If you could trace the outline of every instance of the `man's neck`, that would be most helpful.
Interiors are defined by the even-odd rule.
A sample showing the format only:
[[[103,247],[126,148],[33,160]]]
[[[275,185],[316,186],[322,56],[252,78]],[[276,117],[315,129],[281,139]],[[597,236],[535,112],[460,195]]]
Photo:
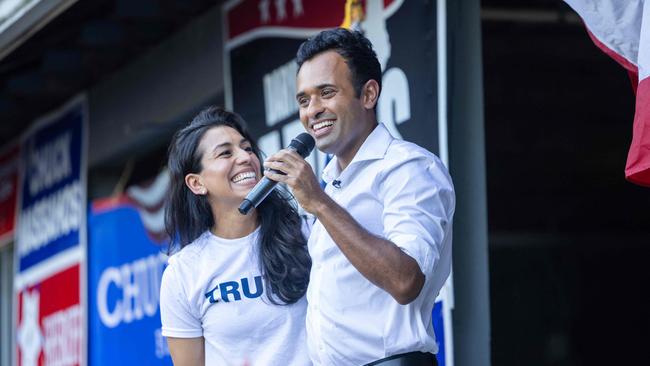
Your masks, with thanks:
[[[352,149],[349,150],[349,153],[338,155],[336,156],[339,169],[342,171],[353,161],[360,149],[369,136],[374,130],[378,125],[376,119],[373,124],[369,124],[369,126],[364,133],[354,144]]]

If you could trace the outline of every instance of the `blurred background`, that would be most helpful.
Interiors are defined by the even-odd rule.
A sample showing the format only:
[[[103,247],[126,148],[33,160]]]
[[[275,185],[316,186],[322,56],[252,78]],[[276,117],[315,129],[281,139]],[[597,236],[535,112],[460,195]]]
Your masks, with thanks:
[[[394,124],[406,139],[431,138],[420,143],[446,157],[459,197],[455,226],[454,277],[446,303],[451,312],[445,332],[449,345],[446,365],[650,365],[650,357],[642,346],[650,341],[650,318],[647,314],[650,247],[650,190],[625,181],[624,168],[632,133],[635,99],[626,71],[593,45],[579,17],[560,0],[457,0],[452,2],[419,0],[385,1],[383,5],[394,12],[385,17],[396,21],[406,9],[421,7],[431,33],[421,34],[427,56],[436,60],[429,67],[416,65],[408,76],[431,75],[434,84],[422,94],[433,96],[432,125]],[[246,17],[231,16],[240,5],[255,18],[267,8],[278,23],[283,5],[292,10],[334,6],[341,13],[346,2],[287,1],[121,0],[0,0],[0,171],[3,181],[2,197],[20,198],[5,209],[0,226],[8,225],[0,239],[0,364],[26,364],[27,344],[42,346],[25,338],[27,295],[40,291],[40,304],[46,303],[47,281],[39,283],[17,252],[20,230],[7,224],[31,198],[5,187],[18,187],[20,158],[4,157],[20,146],[47,141],[39,126],[68,118],[85,121],[80,128],[87,137],[78,179],[86,191],[88,233],[80,227],[77,278],[81,278],[76,300],[82,315],[72,315],[81,330],[59,349],[77,356],[61,358],[60,364],[104,364],[120,349],[129,348],[120,337],[140,331],[151,339],[150,356],[136,364],[171,364],[154,310],[157,283],[165,261],[159,218],[164,197],[166,149],[172,134],[208,104],[232,105],[248,119],[255,134],[271,149],[281,146],[295,129],[292,111],[274,126],[232,100],[235,76],[229,74],[231,60],[241,56],[239,65],[292,61],[283,48],[294,50],[304,33],[253,53],[238,50],[232,29],[252,27]],[[141,300],[134,295],[120,303],[118,291],[128,282],[139,283],[151,296]],[[407,68],[396,63],[400,48],[387,20],[394,55],[387,67]],[[123,234],[141,241],[142,247],[126,246]],[[123,323],[133,327],[94,340]],[[45,356],[34,350],[38,364],[48,364]],[[447,141],[440,130],[441,118],[446,119]],[[101,290],[110,299],[102,309]],[[25,147],[13,156],[30,156]],[[134,220],[144,221],[130,229],[126,225]],[[128,301],[132,309],[115,310]],[[322,168],[322,155],[312,162]],[[414,116],[419,102],[411,102]]]

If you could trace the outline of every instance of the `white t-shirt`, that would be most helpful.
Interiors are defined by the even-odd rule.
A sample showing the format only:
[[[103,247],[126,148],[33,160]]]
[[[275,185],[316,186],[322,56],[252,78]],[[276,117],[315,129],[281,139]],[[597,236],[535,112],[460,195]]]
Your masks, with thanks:
[[[205,337],[205,365],[259,366],[270,365],[311,365],[306,347],[305,324],[306,302],[305,297],[291,305],[273,305],[268,299],[260,271],[257,259],[259,229],[242,239],[225,239],[217,237],[208,231],[171,257],[163,275],[160,298],[162,334],[168,337],[184,338]]]

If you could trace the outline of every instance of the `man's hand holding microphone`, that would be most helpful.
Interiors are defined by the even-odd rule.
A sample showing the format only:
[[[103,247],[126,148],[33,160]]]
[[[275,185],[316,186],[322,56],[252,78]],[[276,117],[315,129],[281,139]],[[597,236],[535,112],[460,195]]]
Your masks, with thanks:
[[[264,163],[264,177],[250,192],[240,206],[239,211],[243,214],[247,214],[251,208],[257,207],[274,188],[277,183],[285,183],[291,190],[295,198],[304,210],[312,214],[316,213],[321,203],[329,199],[320,186],[311,166],[305,159],[313,150],[315,143],[314,139],[307,133],[302,133],[292,140],[289,146],[268,158]]]

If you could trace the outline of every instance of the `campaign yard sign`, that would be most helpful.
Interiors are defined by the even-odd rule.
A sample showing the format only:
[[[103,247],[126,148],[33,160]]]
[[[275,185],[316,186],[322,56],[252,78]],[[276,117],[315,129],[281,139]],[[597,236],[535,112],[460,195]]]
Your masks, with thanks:
[[[377,106],[378,119],[396,136],[416,143],[439,155],[447,163],[445,38],[445,1],[354,0],[309,1],[231,0],[223,6],[224,40],[224,73],[226,106],[243,116],[265,154],[271,154],[288,144],[291,139],[304,130],[299,120],[295,78],[297,71],[295,55],[301,43],[309,37],[325,29],[343,27],[362,31],[372,43],[382,67],[382,91]],[[442,290],[433,314],[438,340],[442,342],[438,360],[441,365],[453,366],[451,315],[453,304],[452,282],[448,281]],[[319,176],[327,158],[317,151],[307,159]]]
[[[18,344],[18,365],[77,365],[81,364],[83,342],[82,337],[83,322],[80,301],[80,264],[75,264],[61,271],[56,272],[33,285],[27,287],[19,292],[18,301],[18,326],[16,339]]]
[[[150,187],[132,187],[124,194],[116,197],[94,201],[89,216],[88,282],[89,290],[89,361],[92,366],[111,365],[172,365],[166,339],[162,336],[159,303],[159,294],[163,270],[167,260],[166,245],[160,234],[164,232],[163,211],[163,200],[168,191],[168,172],[163,172]]]
[[[86,166],[87,106],[85,97],[81,96],[74,99],[58,110],[36,121],[22,137],[19,167],[18,219],[15,244],[14,277],[15,365],[78,365],[84,363],[85,283],[86,213]]]

